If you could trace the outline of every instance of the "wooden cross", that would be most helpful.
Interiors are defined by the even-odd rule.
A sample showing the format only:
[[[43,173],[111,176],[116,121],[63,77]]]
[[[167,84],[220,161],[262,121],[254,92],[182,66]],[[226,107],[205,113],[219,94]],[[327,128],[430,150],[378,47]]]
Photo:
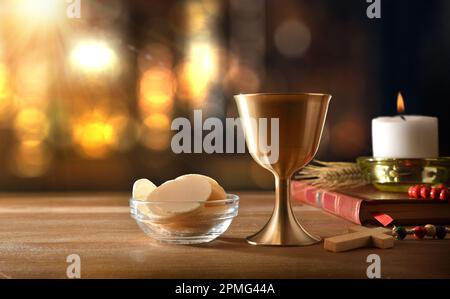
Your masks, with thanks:
[[[391,233],[391,230],[381,227],[375,228],[368,228],[361,226],[356,226],[349,228],[349,233],[324,239],[324,249],[334,252],[341,252],[363,247],[367,247],[371,246],[384,249],[386,248],[390,248],[394,246],[394,239],[392,235],[388,235],[388,233]]]

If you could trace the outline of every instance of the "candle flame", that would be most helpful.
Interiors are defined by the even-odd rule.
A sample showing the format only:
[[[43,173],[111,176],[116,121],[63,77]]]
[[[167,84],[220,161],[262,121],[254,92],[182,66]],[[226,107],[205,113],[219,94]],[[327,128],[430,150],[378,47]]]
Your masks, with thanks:
[[[401,93],[399,92],[398,91],[397,102],[397,111],[399,114],[403,114],[405,111],[405,106],[403,97]]]

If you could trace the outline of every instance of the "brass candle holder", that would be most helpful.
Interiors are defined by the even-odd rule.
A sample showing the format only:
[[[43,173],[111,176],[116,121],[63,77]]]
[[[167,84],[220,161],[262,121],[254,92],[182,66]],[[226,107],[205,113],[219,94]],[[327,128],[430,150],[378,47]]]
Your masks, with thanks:
[[[411,185],[422,184],[432,185],[441,183],[445,184],[449,184],[450,180],[450,157],[428,158],[387,158],[365,157],[358,157],[357,162],[367,178],[376,188],[382,191],[397,192],[406,192]]]
[[[314,244],[320,241],[319,237],[314,236],[306,231],[297,220],[292,209],[290,199],[290,180],[293,174],[313,159],[318,148],[331,96],[326,94],[306,93],[264,93],[262,94],[248,94],[235,96],[245,135],[247,145],[254,160],[260,165],[273,173],[276,179],[275,204],[271,218],[261,230],[246,239],[250,244],[257,245],[301,246]],[[275,118],[279,120],[279,132],[272,132],[269,124],[267,132],[267,139],[274,134],[278,134],[279,154],[277,161],[271,161],[266,150],[261,148],[258,141],[259,135],[256,121],[262,118],[271,119]]]

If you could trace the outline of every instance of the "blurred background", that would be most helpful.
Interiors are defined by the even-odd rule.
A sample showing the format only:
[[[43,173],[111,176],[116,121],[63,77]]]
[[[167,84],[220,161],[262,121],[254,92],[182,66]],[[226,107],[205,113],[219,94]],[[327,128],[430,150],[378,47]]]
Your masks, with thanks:
[[[40,191],[129,190],[134,179],[145,177],[159,183],[185,173],[201,173],[215,177],[228,189],[273,189],[272,175],[255,164],[249,154],[174,154],[171,150],[171,121],[180,116],[192,118],[194,109],[202,109],[203,117],[238,117],[232,95],[242,93],[296,91],[331,93],[333,97],[318,157],[328,161],[353,161],[358,156],[371,154],[370,120],[376,116],[396,114],[396,93],[401,90],[406,103],[406,113],[437,116],[439,120],[441,156],[450,155],[450,144],[446,131],[449,127],[448,111],[445,107],[450,83],[450,0],[382,1],[381,19],[369,19],[366,14],[368,3],[364,0],[331,1],[257,0],[188,0],[184,1],[114,0],[81,0],[80,18],[68,18],[68,4],[63,0],[1,0],[0,5],[0,191]]]

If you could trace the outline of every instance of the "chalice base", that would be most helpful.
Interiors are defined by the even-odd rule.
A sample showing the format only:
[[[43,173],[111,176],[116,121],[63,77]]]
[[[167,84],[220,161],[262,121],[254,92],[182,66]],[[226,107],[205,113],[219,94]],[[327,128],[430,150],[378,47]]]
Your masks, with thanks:
[[[260,231],[253,235],[247,237],[247,242],[252,245],[273,246],[306,246],[316,244],[321,242],[321,238],[313,235],[307,232],[296,220],[294,214],[290,217],[287,218],[288,222],[280,222],[276,220],[283,220],[272,217],[266,225]]]

